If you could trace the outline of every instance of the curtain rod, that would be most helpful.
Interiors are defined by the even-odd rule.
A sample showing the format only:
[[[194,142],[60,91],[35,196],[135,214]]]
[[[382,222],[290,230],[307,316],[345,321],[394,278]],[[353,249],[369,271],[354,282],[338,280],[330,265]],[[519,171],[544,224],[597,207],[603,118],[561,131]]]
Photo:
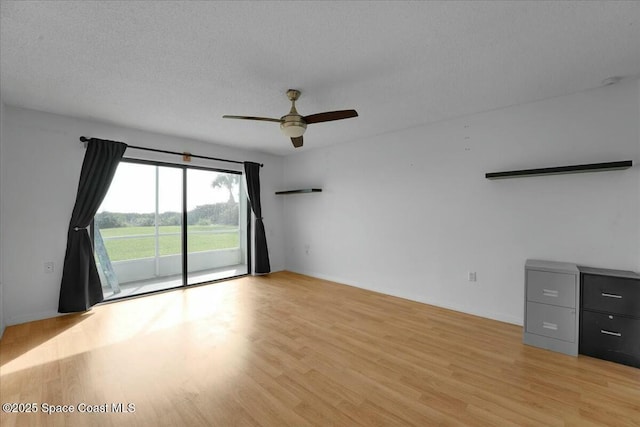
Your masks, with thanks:
[[[240,161],[218,158],[206,156],[197,155],[189,153],[183,152],[183,153],[172,151],[156,149],[138,146],[130,145],[127,144],[127,147],[130,148],[161,153],[178,155],[181,156],[187,156],[197,158],[226,162],[240,164],[244,164],[244,162]],[[93,138],[86,138],[85,136],[81,136],[80,141],[85,143]],[[260,167],[263,167],[263,164],[260,164]]]

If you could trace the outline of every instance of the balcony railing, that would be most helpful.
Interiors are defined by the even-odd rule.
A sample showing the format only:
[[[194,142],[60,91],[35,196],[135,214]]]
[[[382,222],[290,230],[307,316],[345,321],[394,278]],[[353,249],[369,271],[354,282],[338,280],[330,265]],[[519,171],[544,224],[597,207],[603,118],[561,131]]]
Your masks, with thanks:
[[[103,283],[107,284],[117,294],[120,284],[122,284],[178,275],[182,272],[182,232],[166,232],[142,233],[105,236],[107,230],[95,230],[96,255],[101,272],[104,277]],[[219,228],[208,230],[187,230],[188,245],[187,259],[189,274],[244,263],[241,247],[241,229],[236,228]]]

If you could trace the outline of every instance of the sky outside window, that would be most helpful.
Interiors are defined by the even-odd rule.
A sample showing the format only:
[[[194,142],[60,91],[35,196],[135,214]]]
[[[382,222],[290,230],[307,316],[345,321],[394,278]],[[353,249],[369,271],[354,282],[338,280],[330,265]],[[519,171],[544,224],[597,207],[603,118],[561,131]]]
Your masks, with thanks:
[[[155,205],[155,166],[124,162],[120,162],[108,193],[98,211],[98,212],[139,213],[148,213],[153,212]],[[189,175],[188,185],[190,189],[187,210],[191,210],[198,206],[219,203],[226,203],[229,198],[229,192],[225,187],[213,188],[211,184],[216,175],[210,171],[193,170]],[[162,197],[163,194],[173,195],[182,194],[182,168],[160,167],[159,179],[160,183],[159,212],[182,212],[181,197]],[[237,202],[238,191],[236,187],[234,194]]]

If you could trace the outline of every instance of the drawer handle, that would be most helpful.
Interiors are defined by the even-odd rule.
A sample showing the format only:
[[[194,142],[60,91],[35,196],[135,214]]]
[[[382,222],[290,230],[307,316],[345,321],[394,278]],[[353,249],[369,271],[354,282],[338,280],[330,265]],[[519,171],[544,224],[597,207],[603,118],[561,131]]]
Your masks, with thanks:
[[[556,290],[543,289],[543,296],[552,297],[558,297],[558,291]]]
[[[600,332],[603,334],[619,337],[621,337],[621,333],[608,331],[606,330],[601,330]]]
[[[623,297],[620,295],[612,294],[603,292],[603,293],[600,294],[604,297],[613,298],[621,299]]]
[[[553,330],[557,330],[558,328],[557,324],[546,322],[543,321],[543,328]]]

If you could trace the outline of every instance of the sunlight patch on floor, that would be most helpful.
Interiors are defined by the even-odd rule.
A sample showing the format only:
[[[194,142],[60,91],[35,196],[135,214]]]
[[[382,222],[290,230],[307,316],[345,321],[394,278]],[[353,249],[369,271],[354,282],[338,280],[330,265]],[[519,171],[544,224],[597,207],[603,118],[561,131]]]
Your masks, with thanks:
[[[157,340],[157,334],[170,334],[173,328],[188,332],[184,339],[189,341],[191,346],[214,346],[222,344],[229,340],[233,331],[244,331],[252,325],[252,316],[248,316],[251,300],[243,296],[238,287],[243,284],[243,278],[233,281],[223,282],[135,299],[112,303],[96,307],[88,313],[81,315],[85,317],[76,324],[65,329],[61,324],[59,334],[52,330],[34,332],[49,336],[43,342],[25,351],[20,348],[20,337],[11,342],[10,337],[3,344],[6,362],[1,367],[2,376],[67,358],[104,347],[116,346],[129,341],[133,344],[154,335]],[[117,365],[123,362],[116,357],[111,363]],[[11,361],[12,354],[20,353]],[[92,334],[85,333],[89,328]]]

